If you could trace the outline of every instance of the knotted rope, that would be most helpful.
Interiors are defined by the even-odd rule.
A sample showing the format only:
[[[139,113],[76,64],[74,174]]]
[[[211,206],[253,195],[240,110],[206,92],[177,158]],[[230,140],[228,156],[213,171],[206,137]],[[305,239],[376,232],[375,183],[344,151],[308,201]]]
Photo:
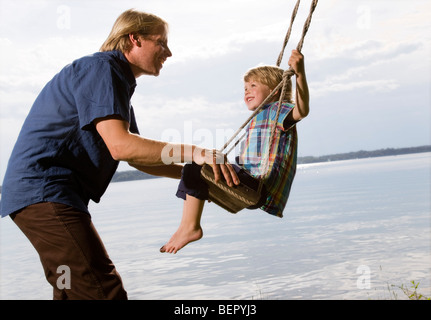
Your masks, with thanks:
[[[282,89],[275,121],[275,124],[272,129],[271,135],[269,141],[273,141],[276,129],[276,124],[278,120],[281,109],[282,100],[284,96],[285,92],[287,88],[288,82],[295,73],[291,66],[289,69],[284,72],[282,81],[278,84],[266,98],[256,109],[245,122],[234,134],[225,144],[220,150],[221,152],[227,148],[227,147],[235,138],[245,127],[261,110],[273,97],[280,88]],[[277,66],[280,66],[284,53],[286,47],[289,40],[293,24],[300,4],[300,0],[298,0],[293,10],[289,27],[285,37],[281,51],[277,60]],[[311,23],[312,16],[319,0],[312,0],[309,14],[304,24],[301,38],[297,46],[297,50],[301,52],[305,36]],[[230,153],[242,139],[245,134],[243,134],[236,142],[226,153],[226,155]]]
[[[274,144],[274,138],[276,130],[276,124],[277,124],[281,108],[282,101],[289,82],[291,78],[295,73],[291,66],[290,68],[283,73],[283,79],[272,91],[245,122],[225,144],[221,150],[220,148],[221,153],[229,145],[240,132],[261,110],[274,95],[281,87],[281,92],[275,122],[272,128],[271,135],[269,140],[270,144],[267,157],[262,162],[266,171],[267,169],[269,155]],[[217,185],[220,189],[248,206],[253,205],[257,202],[260,196],[263,185],[263,175],[260,176],[258,190],[250,201],[250,193],[246,191],[246,194],[240,194],[231,188],[229,188],[221,182],[216,182],[213,176],[206,174],[202,168],[201,173],[205,179],[212,182],[213,185]],[[298,0],[292,14],[290,25],[284,40],[283,46],[277,61],[277,66],[279,66],[283,57],[284,51],[290,37],[292,26],[301,0]],[[297,49],[299,52],[302,48],[303,42],[311,21],[312,15],[317,4],[318,0],[313,0],[311,6],[309,15],[305,23],[301,39],[298,44]],[[238,139],[231,149],[226,154],[226,155],[244,138],[245,132],[240,139]]]

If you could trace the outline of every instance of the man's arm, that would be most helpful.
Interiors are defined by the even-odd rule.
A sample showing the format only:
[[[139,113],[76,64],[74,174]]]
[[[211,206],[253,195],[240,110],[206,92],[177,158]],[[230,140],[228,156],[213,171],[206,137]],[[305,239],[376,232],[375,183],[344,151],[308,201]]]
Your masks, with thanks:
[[[147,166],[137,165],[130,162],[129,161],[129,165],[135,168],[140,171],[156,176],[166,177],[171,178],[177,179],[181,179],[181,174],[183,166],[181,165],[175,164],[159,166]]]
[[[222,173],[228,185],[238,184],[239,180],[234,170],[230,164],[225,162],[224,156],[221,152],[201,148],[193,145],[175,144],[168,143],[144,138],[129,131],[129,124],[119,116],[115,115],[97,119],[94,122],[96,129],[104,141],[113,158],[118,161],[125,161],[137,168],[149,173],[149,171],[165,176],[178,177],[179,167],[174,164],[194,161],[196,163],[201,165],[206,163],[212,166],[216,180],[220,180]],[[149,168],[154,166],[158,168]]]

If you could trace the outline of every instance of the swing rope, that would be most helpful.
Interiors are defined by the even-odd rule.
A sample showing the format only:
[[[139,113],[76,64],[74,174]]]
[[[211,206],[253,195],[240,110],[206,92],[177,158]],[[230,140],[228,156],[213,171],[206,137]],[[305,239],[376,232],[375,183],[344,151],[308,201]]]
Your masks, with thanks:
[[[201,175],[214,186],[209,188],[210,197],[212,201],[223,207],[230,212],[235,213],[245,207],[256,205],[261,196],[261,192],[263,185],[263,180],[261,175],[259,182],[258,190],[256,191],[245,186],[245,188],[232,189],[223,183],[215,181],[212,169],[204,165],[201,171]],[[245,122],[224,145],[219,151],[223,152],[245,127],[261,110],[274,96],[281,88],[281,92],[275,122],[272,128],[271,135],[269,141],[271,145],[268,151],[268,155],[263,162],[265,170],[268,163],[269,155],[274,144],[274,139],[276,130],[276,126],[280,113],[282,101],[290,79],[295,73],[291,66],[288,70],[284,71],[282,81],[272,91]],[[292,14],[290,25],[283,43],[283,46],[277,61],[277,66],[279,67],[287,44],[291,33],[292,26],[296,16],[300,1],[298,0]],[[297,46],[299,52],[302,48],[303,42],[311,21],[312,15],[317,4],[318,0],[312,0],[310,12],[304,26],[302,36]],[[244,133],[227,152],[226,155],[230,153],[238,144],[242,140],[246,133]],[[223,195],[218,193],[217,188],[223,191]],[[230,195],[231,199],[237,199],[234,201],[229,199],[226,195]],[[238,205],[237,201],[243,202]]]
[[[279,67],[281,63],[284,53],[286,47],[289,40],[293,24],[296,17],[297,12],[299,7],[300,1],[301,0],[298,0],[296,4],[292,13],[290,25],[286,34],[281,51],[277,60],[276,66]]]
[[[278,120],[281,108],[281,105],[283,97],[287,88],[288,82],[294,74],[294,71],[291,67],[283,73],[283,79],[249,117],[244,123],[233,135],[225,144],[220,150],[222,152],[224,151],[245,127],[261,110],[273,97],[280,88],[282,89],[275,121],[276,124]],[[300,4],[300,0],[298,0],[296,4],[292,13],[290,25],[286,34],[281,51],[277,60],[277,66],[279,67],[281,63],[284,53],[286,47],[289,40],[293,24]],[[312,0],[309,14],[304,24],[302,35],[300,40],[297,46],[297,51],[301,52],[304,40],[310,25],[313,13],[317,5],[318,0]],[[245,132],[226,153],[226,155],[228,154],[235,148],[245,135]],[[272,129],[271,135],[269,141],[273,141],[275,134],[276,125],[275,124]]]

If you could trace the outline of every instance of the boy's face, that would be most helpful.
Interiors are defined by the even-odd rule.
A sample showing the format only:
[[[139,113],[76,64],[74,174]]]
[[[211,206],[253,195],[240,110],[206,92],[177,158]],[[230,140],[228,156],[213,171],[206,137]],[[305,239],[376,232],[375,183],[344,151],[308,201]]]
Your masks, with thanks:
[[[247,106],[250,111],[254,111],[265,99],[272,91],[268,86],[258,81],[252,79],[249,81],[244,81],[244,100]]]

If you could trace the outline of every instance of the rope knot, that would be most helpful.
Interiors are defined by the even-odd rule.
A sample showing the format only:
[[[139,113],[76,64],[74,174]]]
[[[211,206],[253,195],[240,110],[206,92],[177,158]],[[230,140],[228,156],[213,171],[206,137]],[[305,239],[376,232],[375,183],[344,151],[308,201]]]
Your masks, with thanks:
[[[294,74],[295,76],[295,73],[293,69],[292,68],[288,68],[290,69],[284,71],[283,75],[283,79],[287,79],[288,81]]]

